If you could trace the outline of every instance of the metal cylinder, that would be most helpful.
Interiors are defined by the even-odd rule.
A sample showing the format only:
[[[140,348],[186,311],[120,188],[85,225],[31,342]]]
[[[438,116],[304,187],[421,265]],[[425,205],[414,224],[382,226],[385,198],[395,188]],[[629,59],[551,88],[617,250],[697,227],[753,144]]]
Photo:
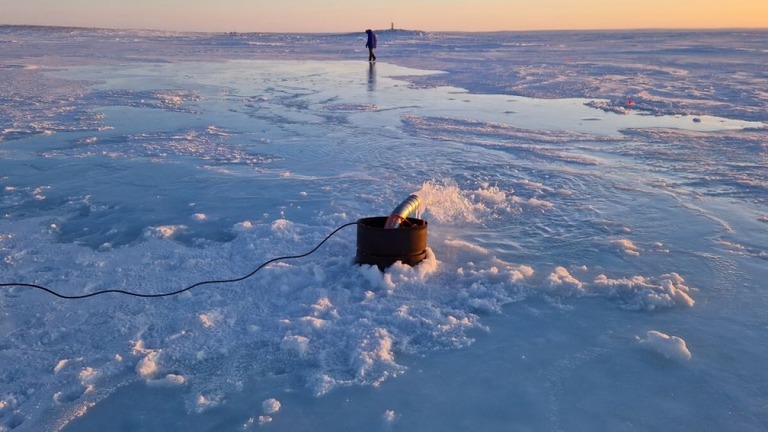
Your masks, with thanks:
[[[422,204],[421,198],[417,194],[412,194],[395,208],[387,219],[384,228],[391,229],[400,227],[401,223],[420,208]]]
[[[386,216],[359,219],[357,226],[357,250],[356,263],[361,264],[377,265],[381,271],[398,261],[411,266],[414,266],[426,258],[427,238],[427,222],[423,220],[414,218],[407,218],[407,224],[398,229],[385,228]]]

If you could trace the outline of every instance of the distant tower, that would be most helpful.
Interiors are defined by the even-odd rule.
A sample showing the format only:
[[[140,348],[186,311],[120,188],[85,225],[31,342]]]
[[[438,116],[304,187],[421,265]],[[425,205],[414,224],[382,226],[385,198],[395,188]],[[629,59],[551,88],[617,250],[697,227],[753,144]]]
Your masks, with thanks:
[[[392,21],[391,26],[391,30],[394,30],[394,24]]]

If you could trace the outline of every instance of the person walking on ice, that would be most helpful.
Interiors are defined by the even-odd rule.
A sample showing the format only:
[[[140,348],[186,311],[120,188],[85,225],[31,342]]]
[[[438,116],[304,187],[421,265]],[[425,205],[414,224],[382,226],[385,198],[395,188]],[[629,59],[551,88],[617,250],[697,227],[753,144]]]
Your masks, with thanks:
[[[377,42],[376,36],[371,29],[367,29],[366,32],[367,36],[368,36],[366,44],[366,48],[368,48],[369,52],[369,57],[368,62],[376,62],[376,57],[374,53],[374,49],[376,48]]]

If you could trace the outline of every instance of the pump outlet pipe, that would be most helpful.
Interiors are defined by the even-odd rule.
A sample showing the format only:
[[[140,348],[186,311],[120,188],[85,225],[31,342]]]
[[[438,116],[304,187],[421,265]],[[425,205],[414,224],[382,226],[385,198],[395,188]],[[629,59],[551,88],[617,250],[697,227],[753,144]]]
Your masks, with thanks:
[[[397,206],[392,212],[387,219],[384,228],[389,229],[395,229],[400,227],[403,221],[405,221],[412,213],[417,212],[422,205],[422,200],[417,194],[412,194]]]

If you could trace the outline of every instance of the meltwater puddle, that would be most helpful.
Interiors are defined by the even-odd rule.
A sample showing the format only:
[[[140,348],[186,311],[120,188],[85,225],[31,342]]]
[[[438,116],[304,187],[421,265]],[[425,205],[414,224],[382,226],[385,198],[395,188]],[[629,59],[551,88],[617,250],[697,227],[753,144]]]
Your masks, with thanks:
[[[149,64],[101,67],[78,67],[55,73],[60,77],[101,82],[91,88],[105,93],[104,99],[110,103],[125,104],[202,113],[224,109],[244,113],[269,113],[291,123],[302,124],[332,123],[340,118],[330,114],[341,114],[360,127],[396,125],[401,116],[440,117],[512,125],[516,127],[606,135],[619,135],[624,129],[671,128],[703,132],[766,127],[765,123],[744,121],[712,116],[672,115],[648,115],[638,110],[625,110],[623,114],[601,110],[590,105],[600,105],[601,101],[574,98],[556,99],[537,99],[504,95],[472,94],[461,88],[449,87],[415,88],[400,77],[431,75],[443,72],[413,69],[385,63],[370,65],[347,61],[236,60],[227,62]]]

